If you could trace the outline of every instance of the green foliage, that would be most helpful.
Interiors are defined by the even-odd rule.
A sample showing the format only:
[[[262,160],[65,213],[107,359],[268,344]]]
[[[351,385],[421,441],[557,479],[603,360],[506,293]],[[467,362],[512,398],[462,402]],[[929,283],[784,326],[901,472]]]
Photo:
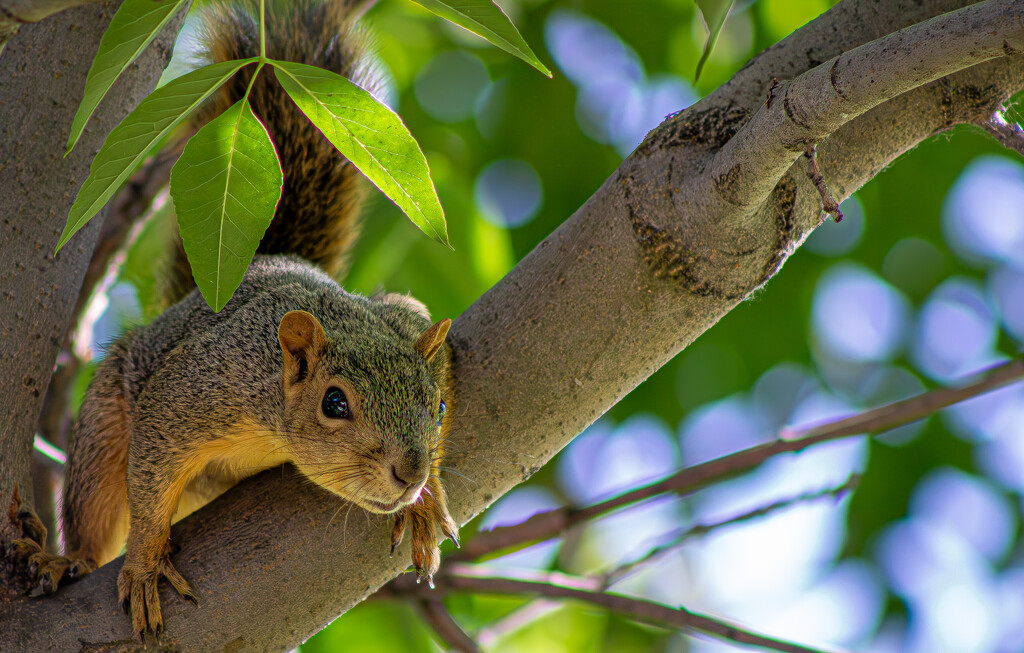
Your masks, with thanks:
[[[56,247],[57,251],[100,210],[141,162],[152,147],[159,143],[196,108],[239,69],[256,59],[225,62],[201,68],[179,78],[156,90],[139,104],[109,135],[91,164],[89,176],[83,184],[72,206],[64,229]]]
[[[101,40],[100,45],[87,77],[85,90],[71,127],[67,147],[69,154],[77,142],[86,124],[100,102],[120,75],[132,63],[160,32],[186,0],[166,0],[160,3],[149,0],[125,0],[117,10]]]
[[[399,206],[420,229],[441,243],[449,246],[443,210],[436,194],[425,157],[399,116],[367,92],[335,73],[311,66],[291,62],[273,61],[275,73],[282,86],[296,104],[335,147],[386,195]]]
[[[498,6],[489,0],[462,0],[457,2],[450,0],[412,0],[435,14],[478,35],[496,46],[523,60],[548,77],[552,76],[551,71],[540,61],[529,47],[516,28]]]
[[[338,74],[301,64],[267,60],[262,52],[263,9],[260,5],[261,55],[253,59],[220,63],[201,68],[173,81],[151,94],[111,132],[92,164],[90,174],[77,195],[56,248],[56,252],[103,207],[153,147],[164,140],[171,131],[242,66],[254,62],[273,65],[279,81],[299,107],[329,140],[425,233],[449,247],[446,220],[423,153],[398,114]],[[174,168],[172,189],[187,254],[199,288],[212,308],[219,311],[231,297],[273,215],[282,185],[280,166],[266,132],[244,101],[198,133]],[[126,0],[112,19],[88,75],[85,93],[69,133],[68,152],[73,148],[94,110],[119,76],[163,28],[184,1]],[[501,10],[488,0],[466,0],[459,3],[425,0],[422,5],[551,75]],[[234,214],[245,208],[245,220]]]
[[[734,0],[695,0],[707,31],[707,37],[701,57],[698,61],[694,78],[695,82],[699,79],[705,63],[709,57],[734,3]]]
[[[338,629],[327,629],[316,635],[302,645],[302,653],[335,653],[339,651],[354,651],[381,652],[400,651],[404,653],[434,653],[441,650],[433,642],[429,631],[409,605],[391,602],[375,602],[356,614],[352,614],[350,621],[352,627],[346,630]]]
[[[172,171],[170,189],[178,216],[181,236],[198,287],[214,311],[220,311],[237,288],[274,214],[283,189],[283,172],[269,133],[253,113],[246,99],[242,99],[206,125],[190,140]]]

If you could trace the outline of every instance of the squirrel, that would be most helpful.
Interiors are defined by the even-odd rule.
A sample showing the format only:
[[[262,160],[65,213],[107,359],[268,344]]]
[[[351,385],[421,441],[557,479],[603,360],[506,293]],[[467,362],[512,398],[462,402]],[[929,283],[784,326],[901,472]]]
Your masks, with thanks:
[[[218,496],[242,478],[288,461],[313,482],[371,512],[395,515],[390,544],[392,555],[411,523],[412,559],[419,576],[429,581],[439,567],[438,529],[457,544],[457,525],[449,515],[439,470],[452,413],[448,318],[432,324],[424,304],[406,295],[388,294],[366,297],[346,292],[333,277],[344,270],[345,256],[356,235],[364,186],[359,174],[293,104],[271,74],[261,74],[248,96],[253,110],[271,133],[284,169],[284,191],[276,213],[240,286],[221,312],[213,313],[194,286],[179,238],[167,291],[174,304],[148,325],[129,330],[108,349],[85,395],[68,453],[61,516],[66,556],[46,553],[41,522],[25,509],[18,511],[30,539],[16,542],[34,582],[33,594],[50,593],[115,558],[125,545],[125,561],[118,577],[118,598],[129,612],[135,635],[163,630],[157,584],[162,575],[184,597],[198,603],[198,595],[170,561],[170,524]],[[267,4],[266,56],[329,68],[373,93],[381,84],[367,60],[365,37],[356,20],[373,0],[291,0]],[[258,1],[215,1],[201,11],[203,47],[211,63],[259,55]],[[192,122],[196,129],[243,97],[254,70],[250,65],[223,87]]]

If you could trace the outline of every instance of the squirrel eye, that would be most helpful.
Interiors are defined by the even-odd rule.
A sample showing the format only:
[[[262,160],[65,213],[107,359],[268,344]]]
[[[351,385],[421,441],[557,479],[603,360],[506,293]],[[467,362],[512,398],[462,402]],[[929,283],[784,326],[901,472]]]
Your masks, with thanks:
[[[338,388],[329,388],[325,394],[322,403],[323,414],[329,418],[342,419],[351,419],[352,416],[347,399],[343,391]]]
[[[446,413],[446,403],[442,400],[439,405],[438,414],[437,424],[439,427],[442,423]]]

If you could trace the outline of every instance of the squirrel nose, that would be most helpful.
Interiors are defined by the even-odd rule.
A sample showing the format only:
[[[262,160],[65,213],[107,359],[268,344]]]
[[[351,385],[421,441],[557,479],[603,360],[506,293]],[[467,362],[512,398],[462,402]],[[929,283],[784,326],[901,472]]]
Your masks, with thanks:
[[[391,468],[391,474],[396,483],[403,489],[425,482],[427,475],[427,469],[422,456],[409,454],[404,456],[392,463]]]

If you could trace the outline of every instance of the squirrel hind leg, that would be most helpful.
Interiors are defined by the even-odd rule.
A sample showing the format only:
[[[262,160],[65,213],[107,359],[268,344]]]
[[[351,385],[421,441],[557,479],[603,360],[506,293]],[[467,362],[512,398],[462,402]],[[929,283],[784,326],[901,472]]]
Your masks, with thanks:
[[[131,435],[131,418],[123,390],[124,386],[116,357],[110,357],[97,371],[96,379],[90,388],[83,404],[67,464],[61,516],[66,551],[69,558],[92,561],[98,567],[117,557],[127,537],[129,525],[126,480],[129,443]]]

